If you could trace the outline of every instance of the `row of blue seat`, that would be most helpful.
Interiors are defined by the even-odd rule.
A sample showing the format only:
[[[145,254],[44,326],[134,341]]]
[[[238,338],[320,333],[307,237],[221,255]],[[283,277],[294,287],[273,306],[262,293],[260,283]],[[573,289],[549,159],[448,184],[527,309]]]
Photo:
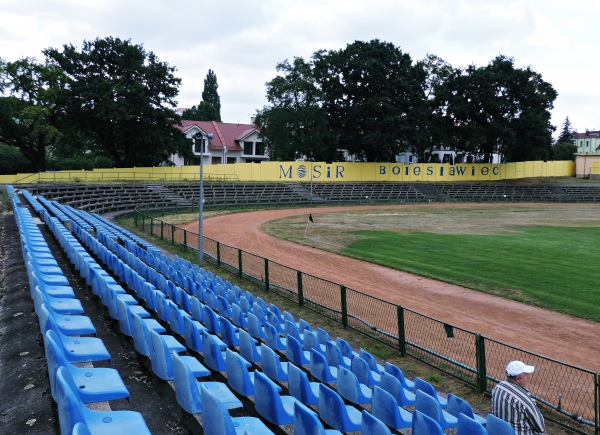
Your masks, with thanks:
[[[289,333],[283,337],[285,342],[287,342],[287,346],[283,344],[281,337],[277,338],[277,334],[283,330],[282,323],[285,322],[286,328],[290,329],[291,322],[289,318],[284,321],[278,311],[277,307],[271,304],[273,309],[267,309],[266,304],[260,298],[257,298],[257,303],[252,305],[252,312],[248,308],[248,304],[246,304],[246,309],[244,314],[250,319],[250,325],[254,324],[263,331],[263,333],[254,331],[250,327],[249,331],[254,332],[255,338],[261,339],[268,338],[264,341],[269,345],[279,351],[289,346],[290,341],[292,343],[298,339],[300,335],[298,330],[290,339]],[[227,294],[228,299],[223,296],[224,291],[224,287],[222,284],[220,290],[218,286],[213,286],[213,288],[218,291],[219,295],[217,296],[218,306],[214,303],[214,292],[210,289],[201,294],[204,296],[205,302],[212,300],[212,307],[205,307],[206,317],[210,318],[212,316],[207,313],[217,314],[211,309],[216,308],[221,313],[225,315],[221,317],[219,322],[213,320],[206,323],[209,325],[227,325],[228,322],[227,317],[231,318],[236,306],[238,306],[236,302],[240,302],[239,296],[242,296],[240,305],[244,305],[243,301],[246,297],[241,295],[241,290],[237,292],[232,292],[230,288]],[[325,353],[326,350],[334,347],[331,342],[327,333],[323,330],[319,328],[317,329],[317,333],[310,331],[310,327],[306,328],[304,324],[303,335],[307,335],[307,341],[310,341],[310,337],[317,335],[319,336],[319,346],[315,346],[316,339],[313,339],[313,344],[309,344],[308,347],[311,351],[311,354]],[[355,382],[346,382],[349,378],[354,381],[357,381],[356,377],[352,371],[349,370],[345,367],[337,367],[337,372],[339,374],[344,376],[344,382],[340,382],[340,385],[361,385],[364,392],[365,389],[370,390],[366,385]],[[375,402],[378,403],[382,400],[381,397],[387,397],[384,395],[389,394],[384,389],[374,385],[376,383],[372,380],[366,382],[374,387],[371,396],[375,396]],[[222,328],[223,332],[230,331],[229,336],[222,335],[223,341],[228,341],[227,345],[233,346],[237,346],[237,340],[232,338],[237,336],[231,334],[231,328],[225,327]],[[167,268],[163,267],[166,262],[162,261],[163,265],[162,271],[166,273],[173,278],[177,278],[177,272],[174,267],[178,263],[171,263]],[[361,360],[366,360],[373,365],[375,360],[369,354],[362,350],[361,351],[361,358],[356,360],[357,362]],[[344,390],[340,391],[338,386],[338,393],[341,393],[348,400],[352,401],[352,398],[348,399],[354,393]],[[403,427],[407,427],[406,423],[410,424],[410,420],[406,419],[406,414],[411,415],[397,405],[395,408],[405,412]],[[354,356],[359,356],[347,353],[348,356],[342,356],[347,360],[354,361]],[[402,386],[409,386],[405,384],[411,383],[402,376],[400,378],[404,385]],[[265,410],[271,408],[272,402],[276,399],[272,399],[269,403],[271,405],[265,406]],[[269,373],[268,366],[267,366],[262,368],[265,374]],[[377,366],[374,366],[376,370],[372,373],[381,377],[381,373],[377,373]],[[413,398],[411,402],[399,406],[406,406],[416,402]],[[268,377],[259,372],[259,378],[264,377],[265,379],[269,379]],[[405,399],[407,395],[412,393],[404,391],[403,395]],[[221,331],[217,327],[217,330],[210,331],[213,332],[220,333]],[[127,256],[125,252],[120,252],[121,256]],[[392,422],[390,426],[394,427],[393,425],[398,424],[396,419],[396,423]],[[261,348],[269,348],[262,343]],[[473,416],[471,409],[468,407],[471,417]],[[184,275],[179,273],[180,277],[178,281],[182,282],[181,275]],[[191,307],[187,306],[188,315]],[[291,355],[289,348],[286,354]],[[173,297],[173,290],[169,296]],[[311,359],[315,359],[315,356],[311,355]],[[439,400],[443,400],[443,398],[435,397]],[[449,398],[455,397],[450,394]],[[182,268],[188,267],[184,264]],[[265,309],[267,312],[266,316],[264,313]],[[228,376],[228,378],[232,378],[235,376]],[[384,415],[381,417],[385,418],[388,416]],[[122,246],[117,244],[118,247],[122,248]],[[368,355],[371,358],[364,358]],[[435,390],[431,387],[434,393],[435,395]],[[379,409],[376,405],[374,409]],[[243,333],[240,329],[239,334]],[[189,300],[184,297],[183,300]],[[277,327],[276,327],[272,324],[277,324]],[[211,298],[211,293],[213,293],[212,299]],[[388,375],[386,372],[383,376]],[[262,305],[258,302],[262,301]],[[337,344],[334,348],[338,348]],[[276,369],[274,373],[278,373]],[[273,376],[277,379],[277,375]],[[399,414],[398,410],[395,414]],[[332,367],[330,368],[335,369],[336,367]],[[208,293],[208,300],[206,296]],[[259,401],[262,405],[264,403]],[[351,376],[356,378],[352,379]],[[125,244],[129,246],[129,243]],[[173,302],[170,299],[169,302]],[[203,320],[202,318],[197,320]],[[290,364],[291,367],[294,364]],[[223,368],[221,364],[220,368]],[[438,403],[437,406],[441,406]],[[339,360],[339,355],[337,357]],[[175,356],[174,352],[173,356]],[[371,401],[372,397],[370,397]]]
[[[70,434],[76,425],[85,433],[104,433],[118,431],[125,426],[141,433],[150,433],[141,414],[130,411],[91,411],[84,404],[125,398],[129,398],[129,393],[117,371],[113,369],[93,368],[91,362],[111,358],[101,339],[84,336],[95,334],[95,329],[90,319],[83,315],[83,309],[79,300],[75,298],[72,288],[52,254],[44,238],[29,211],[21,207],[15,200],[13,207],[21,238],[21,243],[27,270],[30,287],[43,338],[47,361],[52,396],[58,407],[61,433]],[[84,363],[85,367],[73,365]]]

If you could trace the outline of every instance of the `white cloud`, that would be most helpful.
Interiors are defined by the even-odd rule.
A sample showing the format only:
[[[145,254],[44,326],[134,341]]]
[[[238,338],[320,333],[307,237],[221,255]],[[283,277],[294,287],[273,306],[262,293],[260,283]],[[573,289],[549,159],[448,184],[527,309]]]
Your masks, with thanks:
[[[380,39],[395,44],[417,61],[429,53],[438,55],[456,67],[465,67],[470,64],[485,65],[500,53],[514,58],[517,67],[530,66],[554,86],[558,93],[552,121],[559,128],[567,115],[578,129],[600,127],[596,105],[600,96],[596,76],[600,63],[595,57],[596,21],[600,11],[600,3],[589,0],[574,4],[557,0],[503,1],[481,0],[412,0],[359,0],[351,2],[344,0],[230,0],[219,2],[204,0],[120,0],[99,0],[91,3],[74,0],[32,0],[4,4],[0,12],[0,57],[9,61],[25,56],[41,58],[42,49],[70,44],[80,47],[83,41],[110,36],[131,40],[178,69],[177,75],[182,78],[179,100],[181,106],[188,107],[200,101],[203,84],[208,68],[217,74],[224,121],[247,122],[256,110],[265,104],[265,82],[274,77],[277,62],[295,57],[309,58],[318,49],[339,49],[356,40]]]

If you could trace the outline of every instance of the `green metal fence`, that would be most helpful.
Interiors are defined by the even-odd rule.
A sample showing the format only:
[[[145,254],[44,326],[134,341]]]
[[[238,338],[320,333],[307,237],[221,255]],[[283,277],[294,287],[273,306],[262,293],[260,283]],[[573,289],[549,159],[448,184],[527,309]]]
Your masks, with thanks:
[[[536,381],[535,397],[548,408],[571,418],[567,424],[575,432],[600,434],[600,374],[564,363],[525,350],[516,348],[364,293],[337,283],[314,276],[273,261],[205,237],[203,243],[203,253],[218,265],[281,296],[374,339],[398,351],[402,355],[408,355],[460,379],[476,388],[481,393],[490,392],[494,385],[505,377],[505,365],[508,360],[525,360],[537,367],[546,376]],[[164,222],[151,213],[165,213],[165,208],[147,209],[143,211],[136,209],[134,217],[135,225],[140,229],[169,242],[191,249],[198,250],[198,234]]]

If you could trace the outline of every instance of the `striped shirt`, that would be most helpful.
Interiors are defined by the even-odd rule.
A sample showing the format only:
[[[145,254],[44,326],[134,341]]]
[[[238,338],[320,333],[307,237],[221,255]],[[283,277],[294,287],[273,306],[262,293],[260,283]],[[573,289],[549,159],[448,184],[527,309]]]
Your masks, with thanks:
[[[535,435],[544,434],[544,419],[531,394],[528,390],[515,383],[506,380],[497,384],[492,391],[492,413],[497,417],[510,423],[515,430],[516,435]]]

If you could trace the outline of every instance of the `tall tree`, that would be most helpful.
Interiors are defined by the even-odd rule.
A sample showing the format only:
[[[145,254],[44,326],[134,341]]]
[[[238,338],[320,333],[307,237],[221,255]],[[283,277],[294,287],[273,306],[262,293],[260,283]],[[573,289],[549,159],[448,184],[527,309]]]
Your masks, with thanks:
[[[142,46],[132,44],[129,40],[109,37],[92,41],[84,41],[81,52],[72,45],[64,45],[62,51],[52,48],[44,50],[48,63],[61,69],[67,76],[68,84],[59,96],[70,121],[94,143],[102,155],[109,157],[117,167],[146,166],[156,165],[168,159],[169,155],[176,153],[183,155],[191,153],[189,142],[174,125],[179,119],[174,110],[176,106],[175,100],[181,80],[173,75],[175,68],[158,60],[154,53],[145,51]]]
[[[214,121],[221,122],[221,116],[220,112],[221,108],[220,98],[218,92],[217,76],[210,68],[204,81],[204,88],[202,94],[202,100],[198,106],[194,106],[190,109],[186,110],[182,115],[183,119],[203,121]]]
[[[402,142],[410,142],[414,136],[415,114],[420,112],[423,99],[422,83],[424,79],[423,69],[413,67],[411,57],[390,43],[373,40],[368,42],[357,41],[338,51],[320,51],[315,54],[315,74],[324,94],[324,106],[332,133],[338,141],[340,148],[368,161],[395,161],[395,156],[400,150]]]
[[[575,131],[570,121],[568,115],[564,120],[561,131],[555,143],[571,143],[575,135]]]
[[[65,78],[59,68],[42,64],[31,58],[24,58],[13,62],[0,62],[0,92],[9,96],[0,97],[0,142],[20,149],[25,158],[31,162],[33,170],[37,172],[46,170],[46,155],[47,149],[57,144],[60,139],[59,123],[62,116],[62,109],[56,97],[65,84]]]
[[[295,58],[292,64],[285,60],[277,65],[278,76],[266,84],[268,106],[257,112],[256,122],[260,126],[262,138],[271,146],[271,157],[275,160],[292,160],[302,155],[318,160],[336,160],[335,148],[330,145],[326,114],[322,108],[322,93],[313,76],[313,65],[301,58]]]

